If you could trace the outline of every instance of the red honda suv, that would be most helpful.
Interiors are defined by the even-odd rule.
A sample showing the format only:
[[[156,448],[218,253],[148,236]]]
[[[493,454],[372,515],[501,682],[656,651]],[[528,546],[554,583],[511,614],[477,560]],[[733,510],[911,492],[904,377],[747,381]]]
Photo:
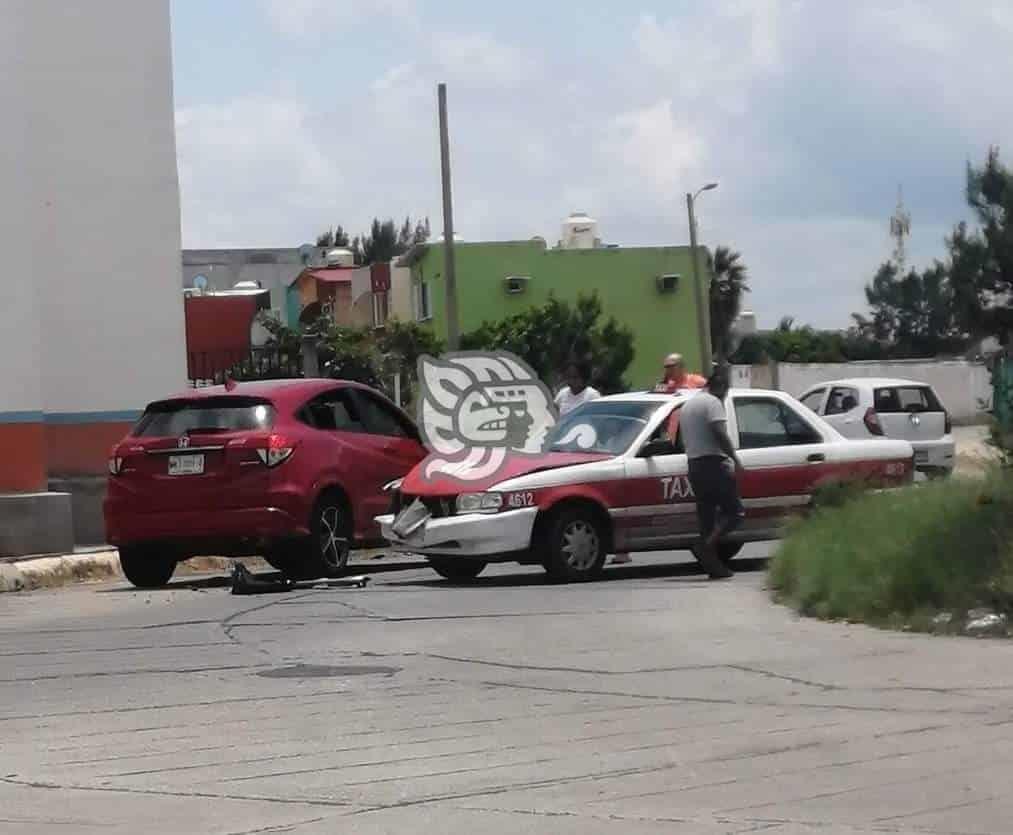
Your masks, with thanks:
[[[383,487],[404,475],[427,455],[414,423],[387,399],[366,386],[344,381],[303,379],[255,382],[205,388],[149,405],[132,432],[111,451],[110,474],[104,509],[108,542],[118,547],[123,573],[134,586],[151,587],[167,584],[178,562],[194,556],[264,556],[275,567],[296,579],[336,575],[345,568],[349,546],[382,543],[374,518],[387,510],[389,500]]]

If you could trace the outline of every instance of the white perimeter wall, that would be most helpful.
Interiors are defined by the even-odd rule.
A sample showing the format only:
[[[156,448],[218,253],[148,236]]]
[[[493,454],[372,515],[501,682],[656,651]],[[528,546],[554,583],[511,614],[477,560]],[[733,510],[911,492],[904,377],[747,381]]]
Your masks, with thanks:
[[[23,90],[26,80],[26,62],[28,57],[24,28],[29,6],[35,0],[0,0],[0,112],[5,114],[3,129],[0,133],[0,251],[4,252],[6,264],[0,278],[0,421],[27,417],[23,413],[38,413],[42,407],[41,381],[39,371],[39,332],[34,275],[31,220],[26,208],[31,205],[34,188],[32,170],[25,164],[31,143],[25,112]]]
[[[964,361],[913,361],[864,362],[833,364],[799,364],[779,363],[778,368],[778,384],[780,389],[796,397],[813,385],[836,379],[856,377],[887,377],[913,380],[931,384],[955,421],[968,421],[983,417],[982,400],[990,405],[992,392],[989,372],[983,364]]]
[[[29,57],[14,113],[27,112],[30,140],[26,162],[33,175],[31,198],[26,207],[32,222],[32,269],[16,279],[39,286],[43,406],[47,413],[132,411],[185,385],[185,333],[180,286],[180,228],[171,69],[169,0],[28,0],[1,0],[0,31],[21,17],[24,50]]]

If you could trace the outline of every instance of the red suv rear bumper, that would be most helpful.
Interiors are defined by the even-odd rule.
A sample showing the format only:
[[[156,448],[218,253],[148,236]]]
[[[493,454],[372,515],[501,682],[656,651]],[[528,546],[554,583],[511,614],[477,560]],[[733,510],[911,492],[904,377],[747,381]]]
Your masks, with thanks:
[[[309,531],[304,520],[298,520],[287,511],[274,507],[189,511],[163,511],[144,513],[133,511],[118,513],[114,503],[107,501],[105,507],[106,530],[109,543],[115,545],[139,542],[208,539],[279,539],[309,535]]]

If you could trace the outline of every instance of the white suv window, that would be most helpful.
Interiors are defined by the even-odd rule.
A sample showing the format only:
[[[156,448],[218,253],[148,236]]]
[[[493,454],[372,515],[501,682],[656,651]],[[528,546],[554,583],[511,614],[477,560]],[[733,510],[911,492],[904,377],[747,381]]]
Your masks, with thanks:
[[[823,438],[800,414],[783,402],[774,398],[745,396],[734,399],[740,450],[822,443]]]
[[[823,396],[826,390],[825,388],[820,388],[806,395],[800,402],[814,412],[818,413]]]
[[[836,387],[831,390],[827,403],[825,411],[826,415],[844,414],[849,412],[856,408],[859,404],[859,394],[856,389],[848,387]]]

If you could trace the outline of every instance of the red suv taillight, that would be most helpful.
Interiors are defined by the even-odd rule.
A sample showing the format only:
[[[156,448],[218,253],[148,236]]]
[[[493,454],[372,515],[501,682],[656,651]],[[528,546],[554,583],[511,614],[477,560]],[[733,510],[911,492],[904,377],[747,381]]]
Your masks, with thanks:
[[[124,460],[120,451],[119,446],[114,446],[110,452],[108,460],[108,468],[109,474],[114,476],[118,475],[122,472]]]
[[[257,454],[263,464],[270,468],[276,467],[290,458],[294,451],[294,444],[290,441],[282,436],[274,434],[267,438],[266,447],[257,449]]]
[[[869,408],[864,415],[863,421],[870,434],[883,437],[884,433],[882,426],[879,421],[877,413],[873,408]]]

